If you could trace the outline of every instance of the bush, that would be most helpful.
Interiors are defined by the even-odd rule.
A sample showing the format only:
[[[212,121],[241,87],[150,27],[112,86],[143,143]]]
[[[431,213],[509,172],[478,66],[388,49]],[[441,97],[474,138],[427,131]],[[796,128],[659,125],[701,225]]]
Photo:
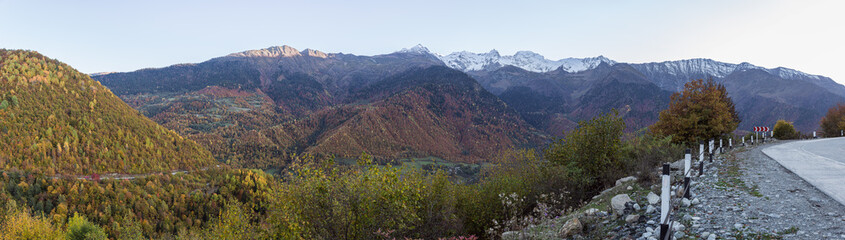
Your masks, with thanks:
[[[83,216],[79,215],[78,213],[74,213],[74,216],[69,220],[67,228],[67,236],[66,234],[68,240],[104,240],[108,238],[102,228],[97,225],[90,222]]]
[[[655,181],[657,175],[654,169],[664,163],[675,161],[683,156],[684,152],[684,146],[672,143],[672,136],[659,137],[649,132],[644,133],[633,137],[628,141],[625,142],[623,150],[628,159],[630,159],[629,173],[625,175],[637,175],[638,179],[649,182]]]
[[[52,239],[56,240],[63,239],[63,233],[60,228],[54,227],[49,220],[42,217],[34,217],[30,215],[26,209],[18,208],[13,200],[6,203],[5,216],[0,215],[0,239]],[[1,214],[5,211],[0,211]]]
[[[398,235],[406,236],[432,238],[426,234],[450,235],[457,233],[459,224],[453,210],[455,200],[452,185],[442,172],[425,176],[421,170],[374,165],[369,155],[364,154],[357,162],[361,165],[347,169],[343,169],[328,162],[315,162],[313,158],[294,162],[285,183],[270,197],[269,222],[272,226],[270,238],[279,239],[375,239],[379,231],[396,231]]]
[[[798,138],[798,133],[795,129],[792,123],[793,122],[788,122],[784,120],[778,120],[775,125],[773,131],[773,136],[774,138],[783,140],[790,139],[794,139]]]
[[[833,137],[840,136],[842,130],[845,130],[845,103],[841,103],[829,109],[828,113],[821,119],[820,124],[823,136],[828,137]]]
[[[622,146],[621,138],[626,124],[615,109],[612,113],[603,114],[588,121],[580,121],[577,128],[565,134],[565,139],[557,139],[545,152],[545,158],[554,163],[582,171],[587,178],[600,186],[606,186],[625,174],[621,172],[625,169],[624,157],[621,150]]]

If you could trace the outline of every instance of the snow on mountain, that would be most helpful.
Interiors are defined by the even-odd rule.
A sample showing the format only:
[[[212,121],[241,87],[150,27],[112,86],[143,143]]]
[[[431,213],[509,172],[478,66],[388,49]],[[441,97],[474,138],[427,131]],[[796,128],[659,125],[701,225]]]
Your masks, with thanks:
[[[476,71],[488,68],[496,68],[507,65],[515,66],[533,72],[547,72],[562,68],[562,70],[569,72],[578,72],[594,68],[603,62],[610,64],[615,64],[616,62],[602,56],[590,58],[569,58],[557,60],[550,60],[539,54],[529,51],[520,51],[512,55],[501,56],[497,50],[491,50],[490,52],[484,53],[475,53],[464,51],[456,52],[446,55],[436,55],[448,66],[463,71]]]
[[[646,74],[657,72],[679,76],[685,76],[700,75],[711,76],[717,78],[722,78],[737,70],[744,70],[757,69],[762,70],[785,79],[805,78],[806,79],[818,80],[822,78],[821,76],[809,74],[787,68],[781,67],[770,69],[758,66],[745,62],[738,64],[725,63],[709,59],[698,58],[692,59],[672,61],[632,64],[633,67]]]
[[[397,52],[402,53],[406,53],[425,54],[431,54],[431,53],[428,48],[427,48],[421,44],[417,44],[417,45],[411,48],[404,48]]]

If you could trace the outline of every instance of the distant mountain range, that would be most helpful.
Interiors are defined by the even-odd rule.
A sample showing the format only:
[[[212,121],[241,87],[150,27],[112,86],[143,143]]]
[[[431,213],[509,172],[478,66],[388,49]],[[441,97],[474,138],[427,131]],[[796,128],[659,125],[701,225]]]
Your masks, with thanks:
[[[196,64],[182,64],[156,69],[144,69],[127,73],[110,73],[93,76],[131,105],[161,124],[206,146],[218,159],[255,167],[279,166],[293,154],[309,153],[353,157],[365,151],[382,158],[404,158],[434,156],[454,161],[477,162],[492,158],[498,150],[515,147],[540,146],[586,119],[615,108],[619,110],[631,131],[647,127],[656,121],[659,112],[668,106],[670,94],[682,89],[684,83],[696,78],[713,78],[726,86],[742,117],[741,130],[748,130],[753,126],[772,126],[777,119],[793,120],[800,131],[811,131],[817,128],[819,119],[831,105],[845,101],[845,87],[826,77],[807,74],[787,68],[764,69],[747,63],[732,64],[706,59],[631,64],[617,62],[604,57],[551,60],[533,52],[521,51],[512,56],[503,56],[494,50],[487,53],[458,52],[446,55],[435,54],[419,45],[388,54],[368,56],[321,52],[309,49],[301,51],[285,46],[239,52]]]

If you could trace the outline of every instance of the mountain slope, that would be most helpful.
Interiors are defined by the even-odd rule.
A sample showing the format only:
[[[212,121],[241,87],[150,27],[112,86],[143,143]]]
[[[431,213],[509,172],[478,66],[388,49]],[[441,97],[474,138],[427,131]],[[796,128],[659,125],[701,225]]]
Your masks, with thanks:
[[[533,55],[523,63],[505,59],[517,56],[500,57],[497,52],[482,54],[462,52],[440,57],[448,66],[468,72],[490,91],[498,95],[516,109],[531,125],[557,135],[561,129],[574,128],[574,121],[587,118],[601,109],[607,109],[612,106],[639,109],[639,113],[630,116],[629,126],[646,126],[654,122],[664,101],[656,98],[650,99],[646,96],[665,96],[665,91],[674,92],[683,90],[684,84],[691,80],[712,78],[724,84],[737,105],[737,109],[743,119],[739,129],[747,130],[754,126],[772,126],[778,118],[794,122],[799,131],[814,131],[818,126],[818,120],[825,110],[837,102],[845,101],[845,87],[824,76],[814,75],[782,67],[769,69],[747,63],[733,64],[706,59],[693,59],[652,63],[625,64],[603,59],[581,59],[587,63],[574,71],[564,63],[548,60],[539,55],[522,53],[523,56]],[[628,65],[630,74],[615,79],[622,81],[649,82],[659,87],[655,90],[645,85],[611,84],[598,84],[602,74],[608,74],[601,69],[603,65]],[[536,66],[549,64],[562,67],[556,68]],[[612,104],[614,98],[620,100]]]
[[[316,114],[310,119],[306,119],[300,128],[306,129],[316,121],[324,124],[313,129],[311,134],[317,136],[306,149],[311,153],[333,154],[344,157],[354,157],[365,151],[380,157],[399,158],[432,156],[465,162],[479,162],[492,159],[497,152],[515,147],[540,145],[545,140],[537,134],[511,109],[495,96],[484,89],[466,74],[448,68],[435,66],[423,69],[413,69],[376,83],[356,92],[355,103]]]
[[[127,173],[136,173],[199,168],[213,163],[210,153],[192,141],[184,139],[172,131],[165,129],[128,106],[98,82],[62,63],[34,52],[17,50],[0,50],[0,93],[2,97],[0,106],[0,167],[7,169],[38,170],[53,174],[83,174],[108,172]]]
[[[631,131],[645,127],[656,121],[658,112],[667,106],[671,92],[661,90],[628,64],[619,64],[611,65],[603,63],[594,68],[574,73],[559,70],[543,73],[535,73],[511,66],[506,66],[490,72],[484,71],[470,72],[480,83],[501,97],[508,105],[513,107],[527,122],[549,134],[560,135],[576,126],[578,121],[589,119],[596,115],[616,109],[620,111],[622,117]]]
[[[286,159],[294,153],[334,154],[340,156],[357,156],[364,150],[381,158],[436,156],[457,161],[480,161],[490,156],[495,146],[506,147],[536,145],[543,141],[541,135],[496,97],[463,73],[443,67],[443,63],[424,49],[410,49],[386,55],[362,56],[334,53],[324,53],[314,50],[299,51],[286,46],[240,52],[196,64],[184,64],[158,69],[148,69],[127,73],[117,73],[95,76],[133,106],[163,125],[195,140],[210,149],[218,159],[249,167],[270,168],[283,166]],[[210,79],[205,85],[201,84],[204,77]],[[149,85],[143,89],[134,87],[142,84]],[[164,87],[169,85],[182,86],[182,88]]]

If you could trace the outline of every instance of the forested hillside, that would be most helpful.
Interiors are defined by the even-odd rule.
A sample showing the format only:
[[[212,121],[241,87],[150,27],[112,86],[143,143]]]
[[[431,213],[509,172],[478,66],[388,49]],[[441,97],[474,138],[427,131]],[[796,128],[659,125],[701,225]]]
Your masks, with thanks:
[[[541,146],[545,137],[520,118],[515,111],[464,73],[444,67],[433,55],[408,52],[371,56],[360,56],[337,53],[328,54],[313,50],[298,51],[287,45],[232,54],[200,63],[175,65],[168,67],[94,76],[128,103],[161,125],[199,143],[210,150],[217,159],[236,166],[267,169],[284,167],[294,154],[333,155],[347,159],[356,157],[362,152],[368,152],[378,159],[406,159],[422,157],[432,157],[461,162],[478,162],[491,159],[502,148]]]
[[[195,169],[215,163],[210,153],[191,140],[186,139],[148,119],[127,105],[97,81],[65,64],[32,51],[14,50],[0,50],[0,130],[0,168],[39,171],[49,174],[136,173],[167,171],[175,169]]]

